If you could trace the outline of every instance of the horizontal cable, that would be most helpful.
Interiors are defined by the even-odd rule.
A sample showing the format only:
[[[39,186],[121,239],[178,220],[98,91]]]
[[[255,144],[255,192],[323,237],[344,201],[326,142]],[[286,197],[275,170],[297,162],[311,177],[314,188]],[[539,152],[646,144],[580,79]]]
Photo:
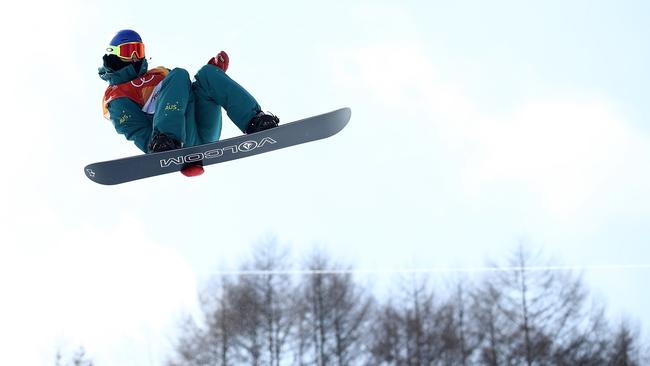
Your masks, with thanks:
[[[475,273],[498,272],[521,272],[525,271],[529,272],[550,271],[606,271],[629,270],[646,270],[650,269],[650,264],[635,264],[623,265],[614,264],[610,265],[555,266],[495,267],[435,267],[431,268],[375,269],[323,269],[269,270],[244,270],[211,272],[210,275],[225,276],[253,276],[276,275],[339,275],[394,274],[443,273]]]

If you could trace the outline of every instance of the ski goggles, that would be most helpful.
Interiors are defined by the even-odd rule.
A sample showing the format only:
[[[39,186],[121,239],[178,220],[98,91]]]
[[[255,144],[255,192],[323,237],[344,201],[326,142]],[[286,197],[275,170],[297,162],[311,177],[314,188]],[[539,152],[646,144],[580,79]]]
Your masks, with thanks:
[[[138,59],[144,58],[145,56],[144,44],[141,42],[130,42],[114,46],[110,46],[106,48],[106,54],[113,54],[123,59],[127,59],[128,60],[132,59],[133,55]]]

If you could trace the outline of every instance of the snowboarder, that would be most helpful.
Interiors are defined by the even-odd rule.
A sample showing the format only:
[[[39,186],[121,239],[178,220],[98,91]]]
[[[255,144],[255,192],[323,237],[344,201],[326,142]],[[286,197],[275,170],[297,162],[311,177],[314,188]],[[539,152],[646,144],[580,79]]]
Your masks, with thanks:
[[[111,120],[117,132],[123,135],[145,153],[159,152],[213,142],[219,140],[222,126],[221,106],[225,109],[229,117],[242,132],[248,134],[278,126],[279,118],[271,114],[263,112],[254,97],[226,74],[230,57],[222,50],[197,72],[194,83],[190,80],[189,73],[181,68],[168,69],[164,67],[157,67],[149,70],[142,39],[137,32],[128,29],[119,31],[110,42],[103,57],[103,66],[99,68],[99,77],[109,83],[103,98],[104,118]],[[182,170],[183,174],[190,176],[202,174],[203,168],[199,165],[192,165]]]

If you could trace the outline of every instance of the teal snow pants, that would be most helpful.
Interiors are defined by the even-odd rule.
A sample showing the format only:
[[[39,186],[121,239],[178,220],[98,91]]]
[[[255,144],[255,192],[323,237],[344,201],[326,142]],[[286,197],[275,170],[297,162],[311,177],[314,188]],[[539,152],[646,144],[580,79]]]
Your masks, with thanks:
[[[250,120],[262,109],[252,95],[219,68],[213,65],[204,65],[195,76],[195,81],[191,82],[188,71],[180,68],[176,68],[170,71],[163,81],[158,95],[152,122],[154,133],[163,133],[173,135],[184,143],[185,147],[208,143],[219,140],[222,128],[222,119],[221,108],[225,109],[228,116],[243,133]]]

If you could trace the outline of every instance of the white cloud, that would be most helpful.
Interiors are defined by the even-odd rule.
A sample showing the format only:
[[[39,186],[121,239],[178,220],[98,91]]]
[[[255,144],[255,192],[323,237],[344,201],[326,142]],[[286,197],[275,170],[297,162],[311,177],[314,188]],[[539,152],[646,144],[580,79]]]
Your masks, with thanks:
[[[563,219],[573,216],[580,211],[594,209],[592,202],[608,197],[616,197],[618,191],[626,185],[620,182],[649,181],[650,177],[644,169],[639,169],[648,156],[647,137],[640,135],[618,112],[611,102],[598,98],[584,98],[574,95],[564,95],[542,100],[533,100],[517,108],[509,119],[486,124],[475,130],[469,132],[480,146],[467,173],[466,179],[477,190],[487,184],[514,183],[538,195],[541,202],[554,218]]]
[[[4,242],[0,255],[0,286],[3,290],[3,310],[0,314],[0,338],[3,344],[11,342],[14,346],[3,351],[2,359],[9,364],[38,364],[54,356],[55,346],[72,347],[84,346],[96,361],[108,364],[127,355],[128,364],[137,364],[149,355],[141,349],[154,349],[156,354],[166,353],[170,332],[174,331],[182,311],[187,311],[195,306],[196,293],[195,274],[178,254],[151,241],[136,217],[126,215],[117,226],[100,229],[89,227],[79,229],[62,227],[55,217],[45,217],[52,213],[42,212],[33,218],[42,223],[36,229],[25,225],[10,228],[2,227]]]
[[[409,40],[372,45],[352,50],[337,50],[330,53],[330,64],[334,69],[333,76],[337,82],[364,94],[370,93],[386,107],[418,113],[425,117],[441,114],[449,118],[468,120],[467,116],[474,111],[472,104],[461,92],[459,85],[445,79],[441,72],[431,60],[425,45],[417,41]]]
[[[577,90],[526,101],[516,106],[508,113],[497,116],[481,110],[460,84],[446,78],[427,53],[428,45],[415,41],[395,41],[350,50],[331,52],[332,56],[340,59],[332,63],[337,81],[348,89],[371,95],[383,107],[407,112],[409,117],[418,116],[420,135],[426,131],[443,147],[445,160],[455,160],[457,185],[472,199],[489,196],[494,190],[502,190],[506,187],[522,192],[531,199],[530,204],[545,211],[546,215],[560,221],[584,214],[596,204],[602,209],[620,208],[625,203],[617,200],[620,190],[633,189],[640,195],[648,188],[640,182],[650,183],[650,176],[643,167],[647,166],[649,151],[648,136],[635,129],[617,108],[615,103],[605,97]],[[649,208],[650,204],[646,199],[643,207]],[[387,119],[385,123],[395,123]]]

